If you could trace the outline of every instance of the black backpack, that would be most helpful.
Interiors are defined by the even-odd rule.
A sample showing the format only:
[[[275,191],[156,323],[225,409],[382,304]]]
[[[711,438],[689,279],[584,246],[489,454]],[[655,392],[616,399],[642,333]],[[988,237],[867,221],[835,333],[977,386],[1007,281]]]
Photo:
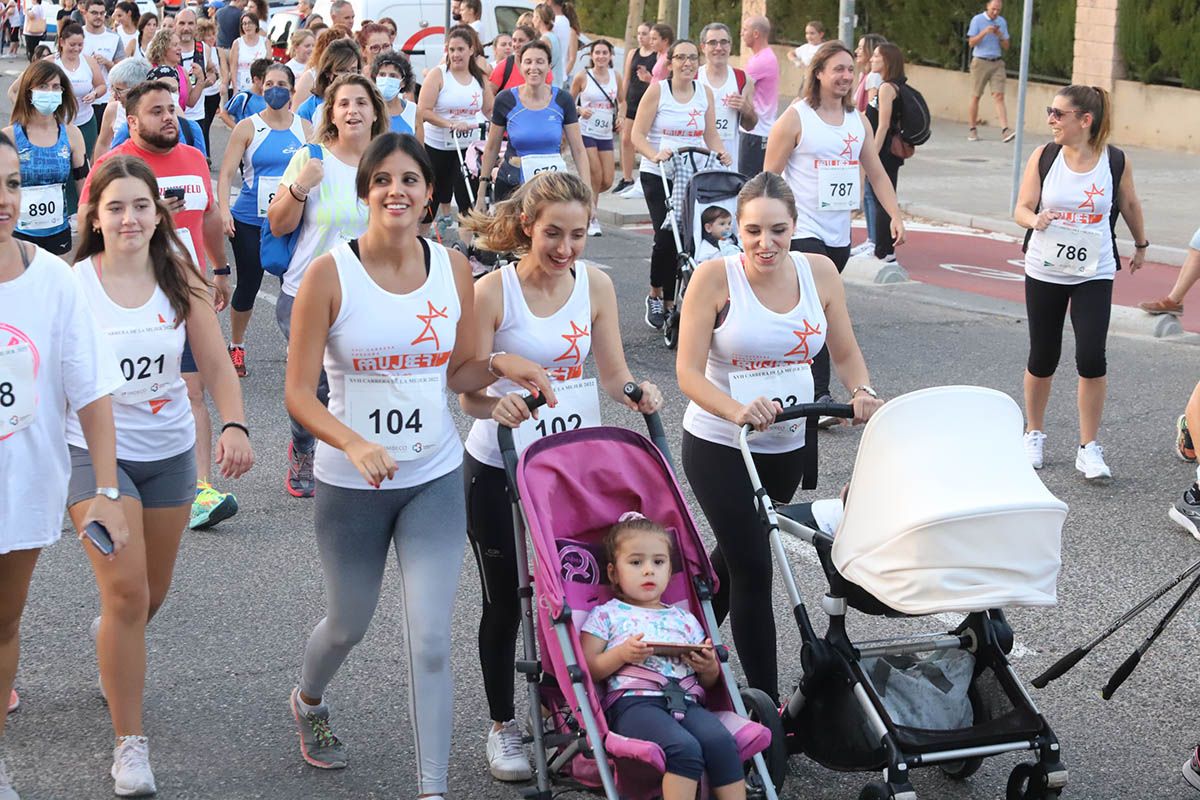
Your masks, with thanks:
[[[1112,202],[1109,221],[1113,245],[1113,252],[1117,270],[1121,268],[1115,233],[1119,211],[1117,201],[1121,181],[1125,167],[1125,155],[1122,150],[1112,145],[1106,145],[1113,185]],[[1057,144],[1052,142],[1045,145],[1038,160],[1039,186],[1043,185],[1046,178],[1062,148]],[[1033,229],[1026,230],[1021,252],[1027,252]],[[1040,213],[1042,207],[1040,199],[1034,213]]]
[[[931,138],[931,121],[930,114],[926,101],[920,92],[909,85],[905,79],[893,82],[897,89],[899,110],[897,118],[897,127],[901,139],[910,145],[921,146]]]

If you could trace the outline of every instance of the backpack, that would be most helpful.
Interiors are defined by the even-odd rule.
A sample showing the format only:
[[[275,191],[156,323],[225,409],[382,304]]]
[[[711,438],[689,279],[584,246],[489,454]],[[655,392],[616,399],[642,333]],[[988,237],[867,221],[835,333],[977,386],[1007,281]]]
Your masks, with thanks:
[[[739,96],[742,92],[746,84],[746,73],[741,69],[734,67],[733,70]]]
[[[931,121],[930,114],[926,101],[919,91],[911,87],[906,80],[893,81],[898,93],[897,101],[899,106],[897,130],[901,139],[914,147],[925,144],[931,137]]]
[[[194,133],[184,117],[180,115],[177,119],[180,135],[186,145],[195,147]]]
[[[303,224],[303,216],[301,221],[294,230],[287,234],[278,237],[272,234],[269,222],[261,225],[260,244],[260,258],[263,269],[274,276],[283,276],[287,271],[298,242]],[[306,144],[311,158],[322,159],[322,153],[320,145],[312,144]]]
[[[1109,221],[1113,245],[1113,252],[1117,270],[1122,269],[1117,248],[1115,229],[1119,212],[1117,201],[1121,181],[1125,167],[1125,155],[1122,150],[1112,145],[1106,145],[1113,185],[1113,198]],[[1046,178],[1062,148],[1058,144],[1051,142],[1044,146],[1038,162],[1039,186],[1043,186]],[[1034,230],[1027,229],[1022,246],[1022,252],[1026,252]],[[1041,213],[1041,204],[1040,199],[1034,213]]]

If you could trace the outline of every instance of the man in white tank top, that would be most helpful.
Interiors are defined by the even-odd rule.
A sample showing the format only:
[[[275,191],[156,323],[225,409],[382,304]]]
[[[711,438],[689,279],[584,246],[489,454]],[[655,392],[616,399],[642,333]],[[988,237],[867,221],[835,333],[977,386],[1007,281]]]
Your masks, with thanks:
[[[740,70],[728,66],[732,43],[731,31],[722,23],[716,22],[707,25],[701,30],[700,40],[705,62],[698,74],[700,82],[711,89],[714,97],[717,129],[727,151],[734,160],[730,167],[736,172],[739,167],[738,159],[740,132],[753,130],[758,120],[753,104],[754,82]]]
[[[791,250],[829,256],[840,273],[849,259],[851,213],[861,205],[863,171],[884,208],[892,215],[891,233],[896,245],[903,244],[905,231],[894,189],[873,146],[862,146],[873,141],[873,131],[864,114],[856,111],[850,98],[854,80],[854,56],[841,42],[831,41],[819,48],[811,63],[809,80],[801,98],[791,105],[772,128],[768,139],[764,170],[784,176],[795,196],[798,217]],[[829,354],[823,347],[812,364],[817,402],[829,395]]]

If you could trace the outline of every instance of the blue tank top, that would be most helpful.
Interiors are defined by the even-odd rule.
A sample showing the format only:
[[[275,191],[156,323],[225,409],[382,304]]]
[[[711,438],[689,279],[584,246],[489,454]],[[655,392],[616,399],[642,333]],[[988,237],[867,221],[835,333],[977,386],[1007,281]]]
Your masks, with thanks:
[[[242,161],[243,184],[236,200],[230,211],[233,217],[244,224],[260,226],[265,218],[265,213],[260,215],[260,210],[264,210],[273,196],[279,182],[294,153],[302,147],[304,139],[302,123],[299,116],[293,115],[292,125],[287,130],[274,130],[257,114],[249,117],[254,127],[254,134],[244,153]]]
[[[308,121],[316,127],[320,124],[321,113],[324,103],[323,99],[315,95],[311,95],[299,108],[296,113],[301,117]]]
[[[71,167],[71,149],[65,125],[60,125],[58,138],[53,145],[45,147],[32,144],[23,128],[20,124],[14,123],[13,128],[16,147],[18,152],[22,186],[29,187],[54,185],[65,186],[70,177]],[[62,224],[54,227],[39,228],[35,231],[26,230],[18,223],[16,230],[26,235],[34,235],[44,237],[61,233],[69,227],[69,223],[64,213]]]

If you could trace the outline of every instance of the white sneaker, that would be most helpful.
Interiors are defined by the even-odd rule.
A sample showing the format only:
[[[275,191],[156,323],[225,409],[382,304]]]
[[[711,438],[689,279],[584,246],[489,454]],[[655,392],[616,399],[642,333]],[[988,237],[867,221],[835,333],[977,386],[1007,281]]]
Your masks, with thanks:
[[[113,763],[111,774],[115,782],[114,793],[123,797],[152,795],[156,793],[155,780],[148,761],[148,739],[144,736],[126,736],[118,738],[118,743],[114,750]]]
[[[872,241],[868,240],[850,250],[851,256],[859,256],[871,254],[874,250],[875,245]]]
[[[1023,438],[1025,450],[1030,462],[1034,469],[1042,469],[1044,461],[1043,454],[1046,436],[1041,430],[1036,430],[1025,433]]]
[[[895,254],[890,254],[885,256],[881,259],[882,263],[889,264],[898,264]]]
[[[644,193],[640,181],[635,181],[632,186],[622,192],[619,196],[626,199],[640,199],[644,197]]]
[[[589,236],[597,237],[602,235],[602,228],[597,218],[593,217],[590,222],[587,232]]]
[[[1076,467],[1088,481],[1103,481],[1111,478],[1112,474],[1103,457],[1103,448],[1094,440],[1077,450]]]
[[[524,749],[522,733],[514,719],[504,722],[500,730],[489,729],[486,748],[490,771],[493,777],[502,781],[524,781],[532,778],[532,771]]]
[[[0,759],[0,800],[20,800],[19,796],[16,792],[12,785],[12,780],[5,763],[3,759]]]

